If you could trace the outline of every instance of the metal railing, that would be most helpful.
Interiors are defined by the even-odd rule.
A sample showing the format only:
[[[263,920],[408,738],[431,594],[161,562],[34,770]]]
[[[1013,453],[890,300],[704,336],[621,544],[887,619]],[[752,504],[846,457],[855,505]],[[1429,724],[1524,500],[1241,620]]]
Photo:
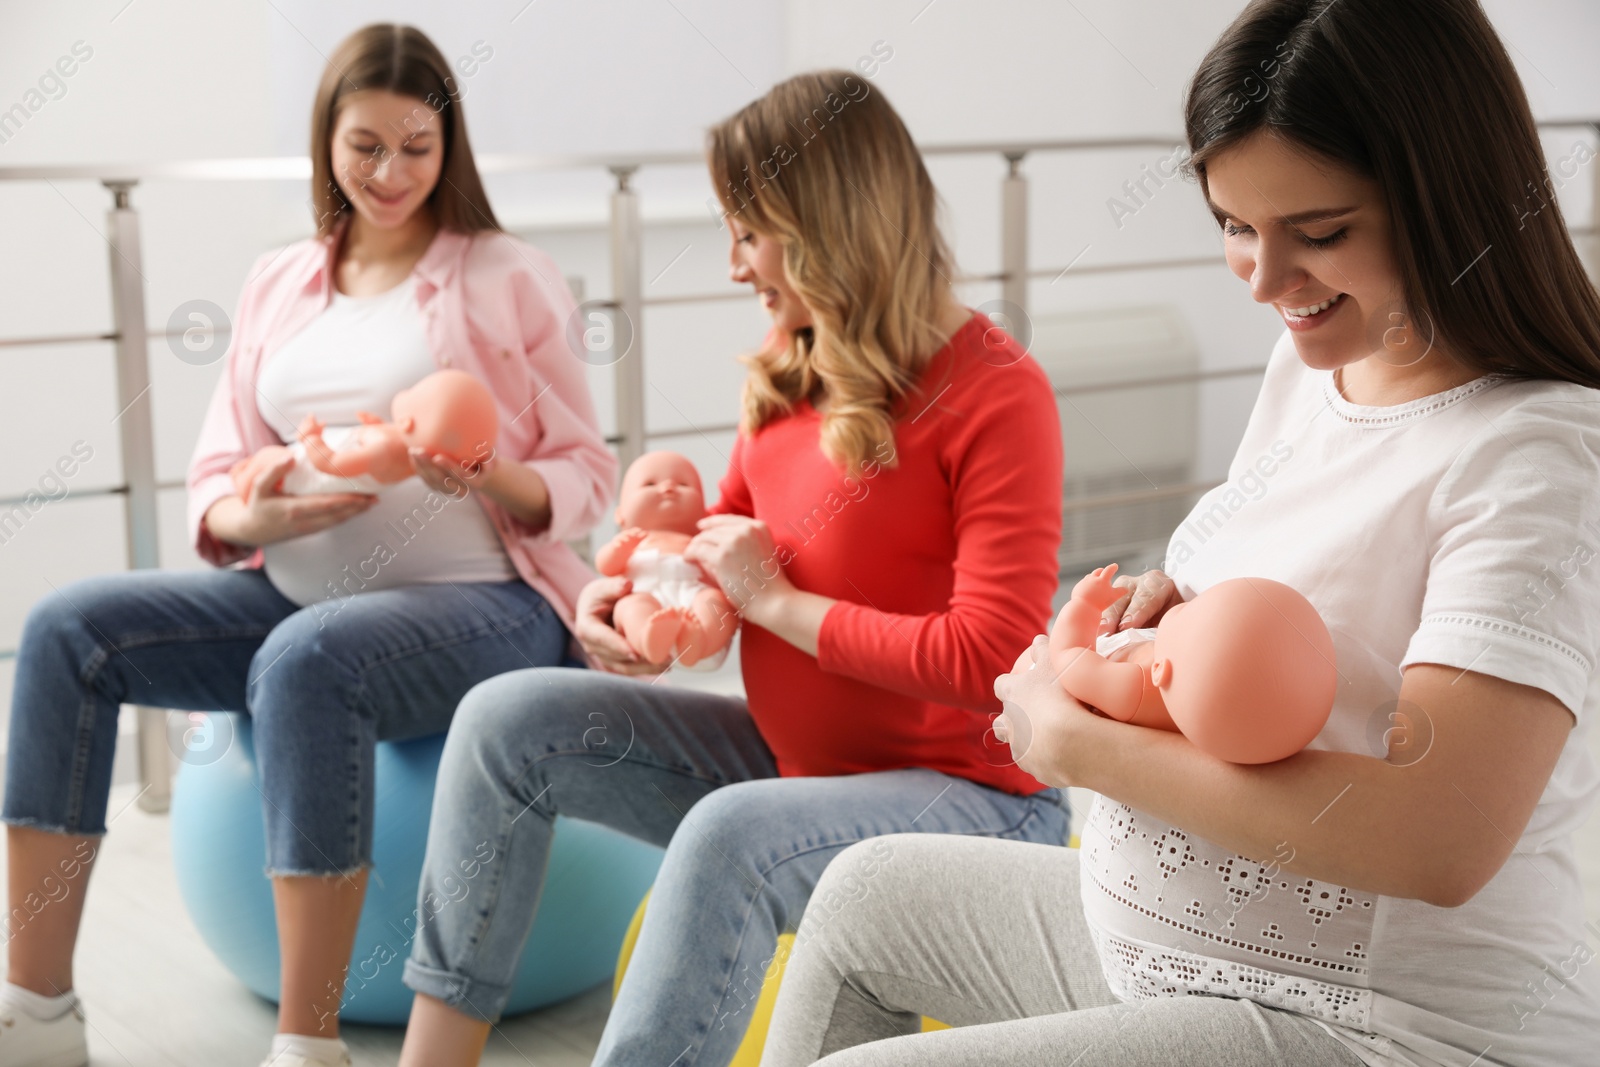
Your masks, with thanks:
[[[112,195],[107,231],[113,326],[111,332],[0,339],[0,348],[103,342],[113,343],[123,478],[121,484],[81,495],[122,495],[125,500],[125,538],[131,568],[158,567],[157,493],[185,483],[157,481],[151,405],[138,403],[150,390],[148,342],[170,335],[147,327],[139,215],[132,203],[132,192],[142,181],[310,180],[310,160],[300,157],[178,161],[127,165],[0,166],[0,182],[98,180]],[[750,298],[746,289],[654,297],[643,296],[643,222],[633,176],[644,167],[702,165],[703,157],[693,153],[648,153],[628,155],[482,154],[476,160],[483,175],[603,168],[615,177],[609,207],[612,295],[603,305],[620,311],[632,324],[632,356],[614,364],[616,433],[609,437],[624,465],[641,454],[649,438],[735,430],[735,423],[653,433],[646,428],[643,330],[644,308]],[[1000,283],[1002,299],[1026,315],[1029,280],[1223,264],[1222,255],[1052,267],[1029,266],[1029,183],[1021,165],[1029,155],[1176,148],[1181,137],[1134,137],[922,146],[924,156],[1000,156],[1008,165],[1000,184],[1000,271],[989,274],[959,276],[956,281]],[[170,800],[171,771],[164,709],[138,707],[141,808],[164,811]],[[1247,366],[1059,389],[1063,393],[1157,386],[1258,374],[1263,366]],[[1216,483],[1196,483],[1072,500],[1067,506],[1075,511],[1203,491]],[[1540,122],[1541,129],[1586,129],[1600,138],[1600,119]],[[1590,177],[1600,213],[1600,168]],[[1598,229],[1593,225],[1573,229],[1574,234],[1594,238]],[[1594,246],[1592,262],[1600,263],[1600,246]],[[16,503],[0,499],[0,509]]]

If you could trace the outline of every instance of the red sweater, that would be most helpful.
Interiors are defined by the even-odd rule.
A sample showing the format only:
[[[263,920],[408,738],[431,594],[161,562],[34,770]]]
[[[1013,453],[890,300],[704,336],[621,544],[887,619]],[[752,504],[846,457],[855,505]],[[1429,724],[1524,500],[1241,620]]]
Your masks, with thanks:
[[[853,479],[823,457],[819,441],[821,416],[807,401],[736,443],[714,512],[750,515],[768,523],[777,544],[777,561],[796,588],[839,600],[824,616],[815,658],[753,623],[743,627],[742,670],[750,710],[783,775],[832,775],[922,766],[1025,796],[1045,787],[1011,762],[1009,748],[984,737],[1000,704],[992,695],[993,678],[1007,671],[1035,635],[1048,629],[1062,519],[1062,446],[1054,391],[1037,363],[979,312],[933,357],[898,410],[893,445],[880,446],[878,459],[898,454],[895,468],[872,461]]]

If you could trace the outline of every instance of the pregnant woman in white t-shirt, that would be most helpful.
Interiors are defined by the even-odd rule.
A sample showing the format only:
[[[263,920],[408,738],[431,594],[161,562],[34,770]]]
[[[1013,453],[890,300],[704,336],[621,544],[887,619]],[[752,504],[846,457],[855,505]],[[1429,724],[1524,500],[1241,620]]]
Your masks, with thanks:
[[[367,591],[446,579],[456,582],[505,582],[518,576],[486,513],[466,494],[439,494],[418,475],[377,492],[365,510],[324,530],[263,545],[265,572],[277,591],[301,606]],[[387,414],[396,394],[438,369],[423,329],[417,301],[415,274],[388,289],[360,297],[333,290],[330,305],[304,328],[286,341],[261,371],[256,389],[259,414],[282,440],[293,441],[301,419],[312,414],[325,424],[324,439],[332,449],[358,424],[358,411]],[[390,548],[361,571],[378,543]]]
[[[107,574],[68,584],[29,613],[17,659],[5,793],[10,900],[7,983],[0,987],[0,1065],[70,1067],[87,1062],[85,1013],[73,989],[72,958],[90,870],[106,820],[119,703],[249,715],[259,778],[281,958],[278,1034],[267,1057],[272,1067],[348,1066],[337,1017],[372,858],[374,743],[444,733],[466,691],[492,676],[532,666],[576,665],[569,631],[576,594],[594,575],[568,545],[602,517],[616,473],[585,384],[585,366],[565,343],[573,299],[549,257],[499,230],[476,171],[449,65],[421,32],[380,24],[356,32],[332,55],[312,112],[313,196],[319,235],[263,256],[243,288],[226,361],[189,466],[189,532],[208,569]],[[469,472],[445,457],[413,454],[417,475],[373,494],[282,495],[273,489],[286,467],[261,472],[246,503],[236,493],[229,469],[263,447],[293,440],[301,418],[316,414],[333,442],[364,410],[387,416],[396,393],[444,366],[483,379],[499,408],[495,452]],[[181,1043],[195,1049],[227,1047],[228,1035],[193,1035]],[[140,981],[135,960],[124,980]]]
[[[1340,687],[1328,726],[1305,752],[1269,765],[1235,766],[1204,755],[1180,735],[1116,723],[1067,698],[1048,669],[1043,636],[994,687],[1011,708],[995,722],[1030,774],[1099,793],[1077,851],[987,840],[902,834],[844,851],[813,892],[762,1060],[769,1067],[989,1064],[1550,1066],[1600,1062],[1600,924],[1587,923],[1571,833],[1591,814],[1600,784],[1587,744],[1600,696],[1600,309],[1554,201],[1536,131],[1514,67],[1475,0],[1257,0],[1224,34],[1195,74],[1185,106],[1192,165],[1220,228],[1229,266],[1286,324],[1227,481],[1206,495],[1172,537],[1165,569],[1128,581],[1129,596],[1108,611],[1104,629],[1133,630],[1225,578],[1261,575],[1299,588],[1319,610],[1334,636]],[[958,1028],[916,1034],[923,1013]]]

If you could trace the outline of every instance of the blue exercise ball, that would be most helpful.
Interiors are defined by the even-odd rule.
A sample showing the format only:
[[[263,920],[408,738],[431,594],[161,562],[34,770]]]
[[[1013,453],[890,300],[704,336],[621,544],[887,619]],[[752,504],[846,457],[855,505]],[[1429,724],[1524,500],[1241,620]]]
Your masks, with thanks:
[[[280,992],[280,965],[271,884],[264,874],[266,852],[262,802],[248,716],[213,712],[197,722],[219,754],[184,761],[177,776],[171,807],[172,849],[179,887],[189,913],[209,949],[251,990],[275,1004]],[[566,999],[610,978],[638,899],[652,886],[663,850],[597,824],[558,816],[540,907],[503,1014],[514,1015]],[[444,735],[376,745],[373,861],[341,1008],[341,1018],[354,1024],[405,1025],[414,995],[400,980],[416,929],[417,894]]]

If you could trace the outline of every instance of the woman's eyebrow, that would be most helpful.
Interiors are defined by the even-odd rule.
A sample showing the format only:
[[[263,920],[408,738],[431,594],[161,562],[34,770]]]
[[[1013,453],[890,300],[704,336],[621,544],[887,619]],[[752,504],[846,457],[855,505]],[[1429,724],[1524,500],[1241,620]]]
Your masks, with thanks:
[[[431,128],[425,127],[407,134],[408,139],[418,139],[435,135]],[[370,137],[378,137],[382,135],[366,127],[350,127],[346,132],[352,134],[364,134]]]
[[[1316,208],[1279,217],[1278,222],[1292,226],[1297,226],[1340,218],[1358,210],[1355,206],[1344,207]],[[1236,218],[1236,216],[1217,205],[1207,197],[1206,203],[1211,212],[1220,218]]]

